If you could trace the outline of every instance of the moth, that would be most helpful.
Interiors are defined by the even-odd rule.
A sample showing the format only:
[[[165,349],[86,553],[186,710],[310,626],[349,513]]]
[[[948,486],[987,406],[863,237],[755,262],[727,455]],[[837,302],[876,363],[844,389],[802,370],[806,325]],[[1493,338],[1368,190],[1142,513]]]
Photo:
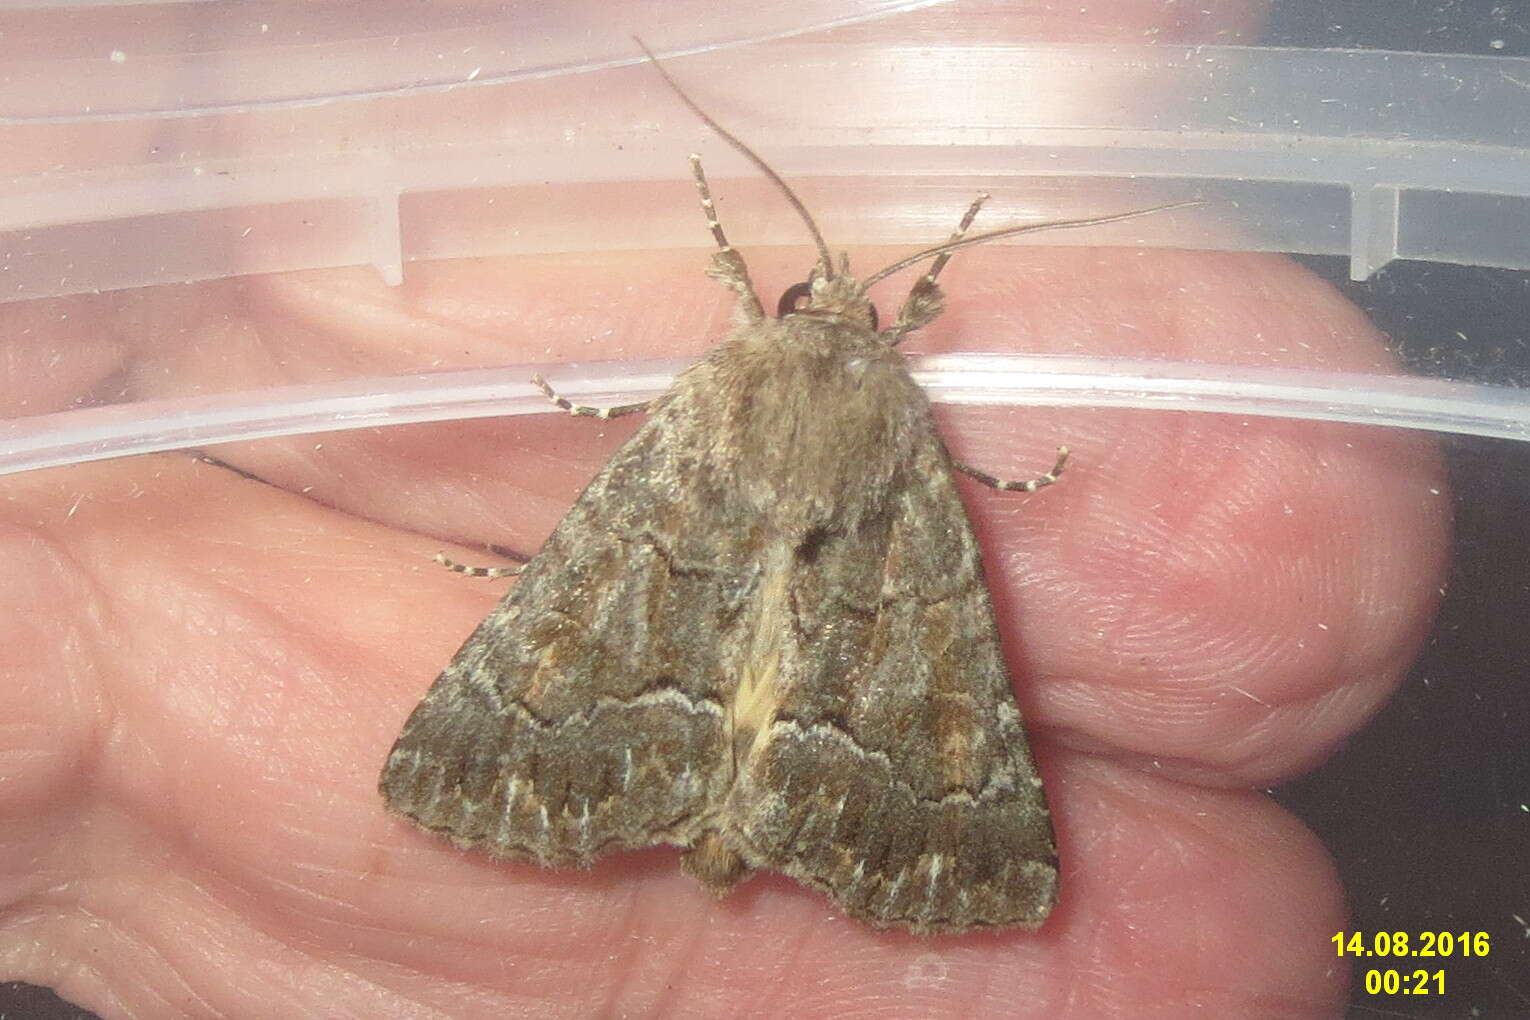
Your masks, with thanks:
[[[1055,481],[1066,457],[1033,481],[1007,482],[951,459],[896,345],[942,312],[937,276],[954,250],[1010,234],[1111,222],[1152,210],[967,234],[985,195],[974,201],[951,238],[857,282],[844,255],[835,260],[803,203],[768,165],[697,106],[654,60],[659,72],[700,119],[771,179],[805,222],[819,255],[806,280],[783,294],[775,317],[767,315],[717,217],[699,156],[690,163],[716,249],[707,273],[737,295],[735,322],[725,339],[652,403],[603,409],[575,406],[536,380],[563,410],[606,418],[646,410],[649,419],[606,465],[414,709],[385,763],[379,786],[388,808],[460,846],[552,867],[587,866],[606,853],[669,843],[683,848],[682,868],[719,895],[763,867],[822,891],[845,913],[876,925],[927,933],[1041,925],[1058,897],[1058,865],[1048,808],[1005,666],[977,546],[952,475],[957,470],[997,489],[1032,492]],[[881,329],[866,288],[892,272],[931,259],[890,326]]]

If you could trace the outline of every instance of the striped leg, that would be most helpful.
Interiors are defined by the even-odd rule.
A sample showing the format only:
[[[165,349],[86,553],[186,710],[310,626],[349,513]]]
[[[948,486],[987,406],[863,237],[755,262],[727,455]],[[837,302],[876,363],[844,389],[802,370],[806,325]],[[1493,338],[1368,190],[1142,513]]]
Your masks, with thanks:
[[[649,402],[599,407],[575,404],[558,394],[539,374],[530,379],[534,385],[538,386],[554,405],[574,416],[592,417],[607,420],[645,411],[649,406]]]
[[[481,567],[469,566],[450,559],[439,552],[434,558],[435,562],[455,572],[477,578],[500,578],[518,575],[525,565],[521,564],[511,567]]]
[[[1031,494],[1039,489],[1055,483],[1063,470],[1069,455],[1068,447],[1059,447],[1057,461],[1048,472],[1032,479],[1021,481],[1004,480],[963,463],[953,461],[953,468],[998,491],[1022,491]]]
[[[901,307],[896,322],[881,334],[890,345],[896,345],[906,334],[926,325],[940,314],[943,303],[936,279],[950,259],[952,252],[944,252],[935,258],[930,268],[914,285]],[[978,196],[969,207],[947,243],[958,241],[965,235],[982,206],[990,196],[985,193]]]
[[[765,318],[765,312],[752,286],[744,259],[728,241],[718,218],[699,155],[692,153],[690,157],[692,172],[709,229],[718,247],[707,273],[737,295],[744,317],[752,323]]]

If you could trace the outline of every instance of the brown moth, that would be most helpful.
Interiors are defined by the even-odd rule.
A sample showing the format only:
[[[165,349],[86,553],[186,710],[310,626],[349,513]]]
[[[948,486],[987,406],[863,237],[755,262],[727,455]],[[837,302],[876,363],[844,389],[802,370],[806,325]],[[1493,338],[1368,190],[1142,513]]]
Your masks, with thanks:
[[[850,916],[923,933],[1041,925],[1059,895],[1052,823],[1002,656],[979,553],[951,472],[958,469],[996,488],[1031,492],[1055,480],[1067,451],[1050,472],[1028,482],[1005,482],[951,460],[896,344],[942,311],[935,279],[954,249],[1008,234],[1108,222],[1148,212],[1030,225],[964,238],[983,198],[973,203],[952,239],[857,282],[844,255],[836,262],[801,203],[774,171],[679,92],[700,118],[771,178],[801,215],[818,248],[817,264],[768,317],[716,216],[698,156],[691,163],[717,249],[708,273],[739,297],[735,324],[725,339],[654,402],[596,411],[550,395],[565,411],[606,417],[646,409],[650,419],[587,487],[515,585],[465,643],[411,715],[386,762],[379,786],[389,808],[462,847],[551,866],[587,866],[607,852],[666,843],[683,847],[682,868],[720,895],[761,867],[777,870],[825,893]],[[893,271],[933,258],[890,327],[880,330],[866,287]]]

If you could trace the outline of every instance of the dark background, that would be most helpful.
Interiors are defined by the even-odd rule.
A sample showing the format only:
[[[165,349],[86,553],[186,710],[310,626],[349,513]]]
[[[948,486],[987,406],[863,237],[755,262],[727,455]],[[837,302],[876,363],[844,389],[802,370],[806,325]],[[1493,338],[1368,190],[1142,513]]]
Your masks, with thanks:
[[[1444,960],[1448,993],[1439,998],[1365,995],[1362,973],[1379,960],[1357,964],[1349,1016],[1530,1018],[1530,540],[1530,443],[1458,437],[1446,441],[1456,515],[1455,552],[1447,596],[1427,646],[1396,697],[1320,769],[1275,791],[1275,797],[1317,832],[1337,862],[1347,892],[1354,931],[1405,933],[1487,931],[1493,939],[1489,956]],[[1413,372],[1523,388],[1530,383],[1530,273],[1396,261],[1365,283],[1350,283],[1346,258],[1301,258],[1302,262],[1334,283],[1395,341],[1395,348]],[[1530,55],[1530,2],[1518,0],[1276,0],[1265,45],[1353,47],[1504,56]]]
[[[1447,972],[1445,997],[1371,996],[1363,992],[1363,969],[1387,964],[1373,959],[1357,965],[1350,1016],[1530,1018],[1530,654],[1530,443],[1458,437],[1446,440],[1457,528],[1448,594],[1426,647],[1398,694],[1323,767],[1274,791],[1276,799],[1308,823],[1336,859],[1349,900],[1353,932],[1407,932],[1416,945],[1421,932],[1488,931],[1493,945],[1487,957],[1433,961]],[[1398,262],[1363,284],[1349,283],[1347,258],[1306,258],[1301,260],[1339,286],[1392,336],[1413,371],[1522,387],[1530,380],[1530,273]],[[1403,961],[1410,972],[1420,961]]]
[[[1336,858],[1350,901],[1353,929],[1369,937],[1377,932],[1489,931],[1493,943],[1488,957],[1436,961],[1446,970],[1447,994],[1439,998],[1367,996],[1357,969],[1351,1017],[1530,1017],[1530,678],[1530,444],[1468,438],[1447,439],[1457,517],[1456,558],[1445,604],[1423,655],[1395,699],[1322,768],[1275,791],[1276,798],[1310,825]],[[1347,281],[1347,259],[1327,257],[1301,260],[1338,286],[1392,336],[1408,367],[1417,373],[1520,386],[1530,383],[1530,273],[1397,262],[1361,285]],[[1275,0],[1262,44],[1275,46],[1350,47],[1506,56],[1530,55],[1530,0]],[[33,986],[0,983],[0,1020],[95,1020],[94,1015]]]

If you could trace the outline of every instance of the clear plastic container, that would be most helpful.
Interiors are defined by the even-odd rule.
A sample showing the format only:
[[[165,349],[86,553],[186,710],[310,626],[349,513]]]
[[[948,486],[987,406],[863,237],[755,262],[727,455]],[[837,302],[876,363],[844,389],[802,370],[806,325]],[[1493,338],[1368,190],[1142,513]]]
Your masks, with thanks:
[[[292,12],[247,5],[227,25],[196,5],[30,11],[0,39],[0,129],[8,139],[0,201],[0,302],[326,267],[367,265],[394,285],[413,261],[573,252],[708,247],[710,240],[684,208],[685,152],[701,149],[730,204],[731,232],[752,247],[801,243],[802,230],[756,182],[731,183],[749,171],[663,88],[625,31],[588,32],[599,19],[530,4],[459,11],[456,26],[399,7],[360,37],[326,8]],[[1086,243],[1346,255],[1357,281],[1399,258],[1530,269],[1530,113],[1522,58],[1209,45],[994,42],[968,30],[936,43],[890,39],[879,27],[907,5],[840,4],[806,27],[767,7],[714,37],[680,5],[633,15],[687,86],[798,185],[833,244],[922,246],[940,238],[974,191],[992,193],[988,216],[1016,220],[1084,215],[1194,197],[1203,207],[1096,229]],[[180,419],[175,442],[193,445],[327,428],[323,399],[335,399],[330,428],[353,428],[346,402],[362,401],[377,425],[534,409],[523,366],[478,380],[508,387],[505,404],[456,408],[458,377],[422,396],[418,380],[363,375],[322,395],[271,388],[188,407],[145,403],[142,415],[9,421],[0,436],[0,472],[165,448],[165,415]],[[1324,390],[1347,421],[1375,406],[1375,423],[1521,438],[1530,409],[1518,388],[1466,385],[1427,391],[1386,373],[1373,379],[1310,377],[1299,413],[1323,417]],[[988,400],[1036,386],[1083,405],[1138,384],[1139,367],[1105,361],[1079,371],[1100,375],[1100,393],[1056,389],[1027,375],[1041,366],[986,362]],[[1222,377],[1217,407],[1254,414],[1294,412],[1279,380],[1252,380],[1241,366]],[[1177,384],[1184,409],[1204,408],[1210,369],[1160,364],[1143,407],[1163,407]],[[653,394],[632,381],[652,371],[616,363],[560,380],[571,396]],[[1021,243],[1077,245],[1086,239],[1068,232],[1019,237]]]
[[[1524,333],[1483,342],[1458,291],[1441,289],[1434,333],[1392,345],[1354,341],[1374,323],[1405,332],[1386,310],[1389,281],[1416,260],[1469,271],[1530,271],[1530,57],[1261,45],[1261,12],[1146,4],[1141,25],[1119,11],[971,3],[841,3],[731,7],[672,0],[622,5],[584,3],[43,5],[0,12],[0,473],[24,487],[35,471],[165,451],[200,450],[289,490],[436,542],[547,528],[572,496],[558,468],[535,471],[523,503],[503,506],[504,478],[473,489],[505,439],[539,435],[534,424],[464,422],[548,411],[530,376],[543,373],[573,401],[600,404],[650,398],[725,331],[726,301],[702,273],[713,244],[694,201],[685,155],[701,152],[730,238],[750,259],[766,306],[810,264],[803,227],[766,183],[671,95],[630,37],[636,29],[691,95],[791,181],[835,249],[853,249],[860,271],[945,239],[975,193],[991,194],[980,226],[1091,216],[1193,199],[1198,205],[1089,230],[1030,234],[1000,242],[1057,248],[1010,264],[992,250],[959,253],[944,279],[953,297],[947,321],[907,346],[933,399],[998,450],[1011,438],[1028,464],[1075,434],[1108,449],[1107,426],[1171,434],[1199,414],[1397,429],[1449,439],[1463,547],[1427,658],[1381,721],[1324,769],[1287,787],[1282,799],[1325,838],[1351,891],[1354,931],[1492,930],[1496,957],[1445,962],[1454,994],[1407,1002],[1409,1013],[1495,1007],[1530,963],[1517,923],[1530,932],[1530,777],[1523,765],[1524,704],[1507,694],[1529,655],[1518,624],[1480,624],[1525,610],[1523,452],[1530,425]],[[1269,252],[1340,260],[1371,320]],[[1435,713],[1504,746],[1484,759],[1453,745],[1415,755]],[[1441,677],[1479,683],[1499,701],[1476,710],[1439,707]],[[1197,320],[1196,287],[1247,287],[1247,307]],[[1416,803],[1420,829],[1376,829],[1384,804]],[[1419,438],[1398,473],[1431,461],[1433,444]],[[401,508],[383,515],[359,506],[391,488]],[[1227,253],[1214,273],[1171,252]],[[1364,993],[1360,962],[1353,1001],[1369,1007],[1403,1001]],[[986,419],[1000,405],[1068,410]],[[1110,478],[1104,452],[1072,468]],[[1228,699],[1264,704],[1229,675]],[[1101,642],[1127,644],[1132,628],[1101,628]],[[1525,849],[1519,862],[1476,851],[1507,845]],[[995,557],[1000,569],[1033,564],[1013,549]],[[911,273],[884,290],[883,318]],[[1445,488],[1396,498],[1448,500]],[[153,475],[151,457],[120,466]],[[1525,281],[1499,273],[1504,295]]]

